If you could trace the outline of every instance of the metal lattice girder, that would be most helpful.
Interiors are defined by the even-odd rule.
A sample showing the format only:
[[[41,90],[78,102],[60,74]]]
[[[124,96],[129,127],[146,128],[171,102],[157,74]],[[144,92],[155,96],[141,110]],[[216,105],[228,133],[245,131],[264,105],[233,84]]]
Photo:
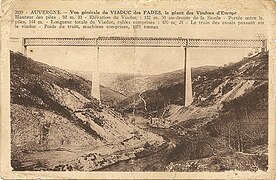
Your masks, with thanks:
[[[189,39],[188,42],[188,47],[202,47],[221,48],[262,48],[266,46],[265,40],[255,39],[240,40],[234,39]]]
[[[23,46],[106,46],[113,47],[111,46],[132,47],[204,47],[209,48],[207,47],[214,48],[266,48],[266,40],[260,39],[243,39],[245,40],[237,39],[197,39],[177,38],[173,38],[139,37],[101,37],[97,38],[24,38],[23,42]]]
[[[96,38],[24,38],[23,41],[23,46],[95,46],[96,44]]]
[[[99,46],[117,46],[144,47],[179,47],[186,46],[187,44],[187,39],[179,38],[163,38],[143,37],[99,37],[97,40]]]

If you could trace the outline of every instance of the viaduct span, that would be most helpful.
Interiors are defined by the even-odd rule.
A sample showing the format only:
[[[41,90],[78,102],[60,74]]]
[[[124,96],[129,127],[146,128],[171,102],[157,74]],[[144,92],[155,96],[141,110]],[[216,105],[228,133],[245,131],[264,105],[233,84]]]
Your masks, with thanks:
[[[87,38],[43,38],[40,37],[36,38],[23,38],[24,55],[27,56],[27,48],[31,46],[92,46],[96,48],[97,54],[93,61],[93,67],[91,95],[100,101],[100,93],[99,70],[99,65],[100,55],[99,57],[100,48],[117,47],[140,47],[147,48],[162,47],[164,48],[169,47],[182,48],[184,52],[183,54],[184,68],[185,92],[184,90],[185,107],[191,104],[193,100],[192,94],[192,90],[191,69],[189,65],[188,48],[259,48],[263,51],[267,51],[267,40],[263,39],[196,39],[186,38],[178,37],[180,38],[157,37],[109,37]]]

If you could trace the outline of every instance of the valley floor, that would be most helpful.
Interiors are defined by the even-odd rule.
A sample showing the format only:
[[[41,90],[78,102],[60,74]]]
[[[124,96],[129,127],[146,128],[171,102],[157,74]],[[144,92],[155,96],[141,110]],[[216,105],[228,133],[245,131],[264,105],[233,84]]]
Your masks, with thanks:
[[[165,148],[149,156],[145,156],[145,157],[131,159],[126,161],[122,161],[107,167],[100,169],[100,171],[151,171],[165,171],[168,164],[167,160],[166,162],[167,157],[171,154],[173,149],[175,148],[175,144],[178,140],[177,136],[176,136],[169,131],[171,130],[152,128],[148,127],[147,130],[162,136],[167,142],[168,146]],[[141,123],[139,123],[140,125],[141,127]]]
[[[167,147],[149,156],[139,158],[135,158],[123,161],[118,162],[109,166],[99,169],[101,171],[157,171],[176,171],[180,172],[191,171],[224,171],[235,170],[248,171],[266,170],[267,164],[267,154],[263,152],[267,150],[267,146],[254,147],[259,150],[262,149],[262,152],[257,152],[255,149],[253,153],[234,152],[229,154],[219,155],[215,154],[211,156],[203,158],[199,158],[189,159],[191,157],[182,157],[184,160],[179,159],[178,161],[173,160],[177,148],[182,148],[181,140],[186,136],[178,133],[172,128],[163,129],[161,128],[154,128],[147,125],[148,120],[138,116],[136,119],[136,125],[143,129],[159,135],[163,137],[166,141],[168,145]]]
[[[148,120],[140,116],[129,115],[129,119],[135,119],[134,125],[137,129],[141,129],[145,136],[152,134],[157,137],[162,137],[163,141],[156,141],[153,143],[145,143],[145,139],[138,140],[133,137],[126,141],[113,143],[93,148],[89,147],[70,148],[62,148],[33,151],[14,153],[12,163],[15,170],[40,170],[63,171],[139,171],[211,171],[240,170],[246,170],[255,171],[259,169],[266,170],[267,164],[267,156],[266,151],[267,147],[263,146],[257,147],[252,152],[244,153],[234,152],[222,154],[214,154],[204,157],[193,157],[192,159],[190,154],[177,154],[179,149],[184,149],[185,144],[183,144],[183,138],[187,138],[187,134],[179,133],[179,129],[173,127],[169,128],[156,128],[148,126]],[[210,119],[205,119],[198,122],[203,122],[210,121]],[[204,153],[206,147],[201,147]],[[263,150],[256,153],[259,149]],[[195,141],[199,141],[197,138]]]

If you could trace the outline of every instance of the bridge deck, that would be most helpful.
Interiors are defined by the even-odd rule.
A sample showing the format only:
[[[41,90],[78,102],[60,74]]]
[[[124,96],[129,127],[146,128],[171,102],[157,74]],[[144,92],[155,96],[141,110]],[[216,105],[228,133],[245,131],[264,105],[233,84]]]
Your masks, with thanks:
[[[161,38],[141,37],[100,37],[98,38],[23,38],[23,46],[97,46],[102,47],[100,46],[113,47],[204,47],[209,48],[207,47],[214,48],[266,48],[266,40],[262,39],[200,39],[178,38],[165,38],[159,37]]]

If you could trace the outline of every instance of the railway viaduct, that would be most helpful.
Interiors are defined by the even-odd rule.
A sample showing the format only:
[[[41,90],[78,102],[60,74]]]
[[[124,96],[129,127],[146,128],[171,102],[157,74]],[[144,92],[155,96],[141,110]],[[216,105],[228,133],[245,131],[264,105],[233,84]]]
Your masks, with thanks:
[[[263,51],[267,50],[267,39],[196,39],[186,38],[178,37],[180,38],[158,37],[109,37],[87,38],[43,38],[39,37],[37,38],[23,38],[23,43],[24,55],[27,57],[28,47],[33,46],[91,46],[96,48],[96,52],[97,56],[93,59],[92,76],[92,82],[91,95],[99,100],[101,99],[100,94],[99,66],[100,60],[100,48],[117,47],[150,48],[162,47],[163,48],[169,47],[182,48],[184,53],[183,54],[184,74],[183,74],[185,82],[184,88],[185,106],[189,106],[193,102],[192,91],[191,68],[189,65],[188,49],[191,48],[259,48]]]

